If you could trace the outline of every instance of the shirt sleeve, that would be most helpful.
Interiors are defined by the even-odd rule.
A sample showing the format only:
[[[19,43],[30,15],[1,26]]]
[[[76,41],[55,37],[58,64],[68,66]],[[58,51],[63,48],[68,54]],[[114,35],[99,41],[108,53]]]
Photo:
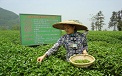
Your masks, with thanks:
[[[87,42],[86,34],[83,34],[83,50],[87,49],[85,50],[88,51],[88,47]]]
[[[58,42],[54,44],[52,48],[51,48],[46,52],[47,56],[49,56],[58,50],[58,48],[62,45],[64,41],[64,37],[62,37],[57,41]]]

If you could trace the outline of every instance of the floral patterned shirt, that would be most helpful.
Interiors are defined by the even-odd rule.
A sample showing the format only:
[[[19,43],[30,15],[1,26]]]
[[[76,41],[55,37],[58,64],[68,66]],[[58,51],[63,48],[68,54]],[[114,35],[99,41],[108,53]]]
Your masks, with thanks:
[[[70,34],[63,35],[57,42],[57,43],[54,44],[53,47],[46,52],[47,56],[48,56],[57,51],[60,46],[63,45],[66,50],[66,60],[69,61],[70,56],[71,56],[75,54],[81,54],[84,49],[86,49],[87,51],[88,47],[86,37],[87,32],[81,33],[77,32],[73,34],[68,35]]]

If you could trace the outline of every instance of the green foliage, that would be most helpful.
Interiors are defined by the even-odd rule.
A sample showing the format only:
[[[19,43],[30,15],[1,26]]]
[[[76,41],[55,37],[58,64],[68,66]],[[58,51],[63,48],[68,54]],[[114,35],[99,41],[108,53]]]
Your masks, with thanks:
[[[49,49],[53,46],[53,44],[47,45],[42,45],[35,47],[22,46],[20,42],[20,32],[18,31],[0,31],[0,54],[0,76],[121,76],[122,74],[122,44],[122,32],[114,31],[115,32],[109,31],[102,32],[95,31],[97,32],[90,31],[87,37],[88,39],[88,52],[89,54],[94,56],[96,60],[93,65],[87,68],[78,68],[72,65],[68,62],[66,62],[65,57],[66,50],[62,47],[54,54],[44,59],[45,60],[41,63],[39,63],[35,60],[41,55],[42,55]]]
[[[114,32],[110,31],[105,31],[101,32],[99,31],[95,32],[93,31],[89,31],[88,37],[88,41],[103,41],[103,42],[115,44],[118,43],[122,44],[122,32],[116,31],[112,31]]]
[[[114,29],[112,30],[116,31],[116,26],[118,30],[118,31],[122,31],[122,10],[121,10],[117,12],[113,11],[112,14],[112,15],[109,22],[109,27],[108,25],[109,28],[114,27]]]
[[[96,28],[96,30],[101,31],[103,26],[104,24],[105,26],[104,20],[104,16],[102,12],[103,11],[99,11],[96,15],[92,16],[91,21],[92,19],[91,26],[91,30],[95,30]]]
[[[78,63],[82,63],[80,64],[85,63],[89,63],[90,61],[86,59],[82,60],[76,60],[73,62]]]

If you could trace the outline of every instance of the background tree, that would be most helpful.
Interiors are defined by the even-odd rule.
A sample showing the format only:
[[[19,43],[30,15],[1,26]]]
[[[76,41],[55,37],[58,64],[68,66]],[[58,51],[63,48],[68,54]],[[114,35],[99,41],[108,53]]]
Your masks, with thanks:
[[[74,21],[78,23],[83,24],[78,20],[72,20],[70,21]]]
[[[118,18],[118,22],[117,29],[120,31],[122,31],[122,10],[120,11],[118,11],[117,18]]]
[[[122,31],[122,10],[117,12],[113,11],[112,14],[112,15],[109,22],[109,27],[108,25],[109,28],[114,27],[113,31],[114,29],[114,31],[117,30]],[[116,28],[117,28],[117,29],[116,30]]]
[[[91,30],[93,30],[94,32],[95,28],[94,23],[93,21],[91,24]]]
[[[95,28],[95,16],[93,14],[89,14],[91,15],[90,22],[91,20],[91,30],[93,30],[94,32]]]
[[[104,24],[104,14],[103,16],[102,11],[100,11],[96,14],[95,19],[96,19],[95,24],[96,30],[97,30],[101,31]]]
[[[90,20],[92,21],[91,24],[91,29],[94,30],[96,29],[97,32],[97,30],[101,31],[103,26],[104,24],[105,26],[104,21],[104,14],[103,16],[102,11],[99,11],[96,15],[92,16]]]
[[[20,26],[18,25],[13,25],[11,29],[14,30],[20,30]]]
[[[117,23],[118,19],[117,21],[117,12],[113,11],[112,14],[112,15],[109,22],[109,27],[108,25],[109,28],[114,27],[113,31],[114,30],[115,32],[117,25],[118,21]]]

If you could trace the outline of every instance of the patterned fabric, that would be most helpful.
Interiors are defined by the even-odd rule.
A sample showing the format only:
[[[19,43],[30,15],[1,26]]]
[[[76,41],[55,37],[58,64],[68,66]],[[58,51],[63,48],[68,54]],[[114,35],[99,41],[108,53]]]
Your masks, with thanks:
[[[87,32],[83,33],[75,32],[77,33],[72,34],[68,35],[70,34],[67,34],[61,37],[57,42],[58,43],[55,43],[53,47],[46,52],[47,56],[48,56],[57,51],[59,47],[63,45],[66,50],[66,60],[69,61],[70,56],[74,55],[75,54],[81,54],[84,49],[88,50],[87,42],[86,37]]]

